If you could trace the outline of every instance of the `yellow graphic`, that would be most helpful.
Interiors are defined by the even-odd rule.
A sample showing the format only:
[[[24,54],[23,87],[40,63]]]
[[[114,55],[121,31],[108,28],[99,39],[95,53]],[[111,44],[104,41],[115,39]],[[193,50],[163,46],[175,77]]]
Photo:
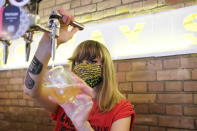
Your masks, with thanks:
[[[185,29],[189,30],[190,31],[197,32],[197,22],[193,21],[196,19],[197,21],[197,13],[193,13],[195,14],[192,14],[186,17],[184,20],[183,24]],[[194,44],[197,44],[197,37],[194,36],[194,34],[186,34],[188,35],[184,35],[184,38],[191,41],[193,45]]]
[[[133,33],[130,29],[129,26],[125,25],[124,26],[120,26],[119,28],[121,31],[127,38],[131,44],[136,43],[137,39],[145,24],[146,23],[137,23],[133,31]]]
[[[194,44],[197,44],[197,37],[196,37],[192,34],[188,34],[184,36],[184,38],[191,41],[193,45]]]
[[[194,14],[192,14],[188,16],[184,19],[184,28],[190,31],[192,31],[197,32],[197,22],[196,24],[194,20],[196,19],[197,21],[197,13]]]
[[[93,31],[91,36],[91,40],[95,40],[103,44],[105,44],[104,40],[100,31],[98,30],[94,31]]]

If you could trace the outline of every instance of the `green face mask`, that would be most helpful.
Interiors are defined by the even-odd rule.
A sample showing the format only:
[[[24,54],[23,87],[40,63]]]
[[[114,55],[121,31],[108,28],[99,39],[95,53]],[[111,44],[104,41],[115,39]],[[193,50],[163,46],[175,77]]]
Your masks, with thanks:
[[[101,65],[93,64],[92,64],[83,63],[76,65],[73,70],[74,73],[86,82],[89,86],[93,88],[94,87],[99,84],[102,80]]]

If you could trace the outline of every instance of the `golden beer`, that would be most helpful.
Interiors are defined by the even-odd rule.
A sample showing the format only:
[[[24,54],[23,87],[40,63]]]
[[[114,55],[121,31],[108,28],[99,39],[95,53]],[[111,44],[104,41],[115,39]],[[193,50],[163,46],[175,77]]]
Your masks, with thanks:
[[[59,104],[69,103],[73,103],[74,102],[76,98],[75,97],[76,95],[82,93],[81,89],[79,88],[75,85],[59,86],[58,85],[56,86],[53,85],[53,87],[47,86],[43,88],[45,88],[44,91],[49,98],[49,96],[53,97],[54,100]]]

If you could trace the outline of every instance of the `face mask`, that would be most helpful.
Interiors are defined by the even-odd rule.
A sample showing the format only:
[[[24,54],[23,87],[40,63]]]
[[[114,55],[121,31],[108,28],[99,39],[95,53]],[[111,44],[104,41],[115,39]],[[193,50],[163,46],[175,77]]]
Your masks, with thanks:
[[[74,73],[86,82],[89,86],[93,88],[94,87],[99,84],[102,80],[101,65],[94,64],[90,64],[82,63],[77,65],[76,65],[73,70]]]

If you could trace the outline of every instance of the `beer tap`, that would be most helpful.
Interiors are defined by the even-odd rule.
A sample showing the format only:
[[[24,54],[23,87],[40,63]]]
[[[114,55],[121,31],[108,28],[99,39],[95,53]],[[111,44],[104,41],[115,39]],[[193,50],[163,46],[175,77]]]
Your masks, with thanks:
[[[62,17],[62,15],[57,12],[59,11],[53,10],[49,18],[48,27],[50,28],[46,28],[40,25],[39,23],[39,19],[40,19],[38,15],[29,14],[28,16],[29,16],[30,23],[30,27],[27,32],[34,32],[36,31],[47,32],[50,34],[51,40],[51,57],[54,62],[55,58],[55,55],[57,40],[58,35],[59,37],[60,24],[60,20]],[[79,28],[79,30],[83,30],[84,28],[85,27],[81,24],[75,21],[74,21],[69,24],[72,26],[74,26]],[[29,36],[30,38],[33,37],[33,33],[32,34],[32,36]],[[28,47],[29,50],[31,48],[29,47]],[[28,45],[30,46],[30,44]],[[27,54],[26,55],[27,57]]]
[[[51,16],[50,14],[48,26],[50,28],[46,28],[40,25],[39,23],[39,19],[38,17],[40,16],[31,14],[28,15],[30,20],[30,27],[27,32],[29,32],[29,36],[28,40],[26,36],[27,41],[26,44],[26,48],[27,50],[30,49],[30,44],[32,40],[29,39],[32,39],[33,35],[32,31],[33,32],[38,31],[44,32],[48,32],[50,34],[51,40],[51,57],[54,62],[55,57],[55,53],[57,41],[57,38],[59,35],[60,24],[59,19],[61,16],[62,15],[59,15],[57,11],[53,10],[55,11],[52,11]],[[26,51],[26,55],[27,57],[27,53]]]
[[[32,31],[27,31],[24,36],[24,39],[26,43],[25,50],[26,48],[26,62],[28,62],[31,48],[31,45],[33,37],[34,32]]]
[[[53,12],[52,10],[52,13],[49,18],[49,27],[51,30],[51,57],[54,62],[55,59],[55,53],[57,41],[57,37],[59,36],[60,24],[59,19],[61,16],[58,12],[54,10]]]
[[[60,25],[60,21],[58,20],[62,19],[62,15],[61,14],[60,15],[58,11],[54,10],[53,12],[52,10],[52,13],[49,18],[49,27],[51,30],[51,47],[52,45],[51,52],[51,57],[54,62],[55,57],[55,53],[57,41],[57,37],[59,36]],[[84,28],[85,27],[81,24],[75,21],[74,21],[69,24],[72,26],[77,27],[80,29],[78,30],[83,30]]]
[[[10,42],[7,40],[3,40],[1,39],[0,41],[2,41],[4,47],[3,56],[3,63],[6,64],[7,62],[8,57],[9,49]]]
[[[23,37],[24,37],[24,39],[26,43],[26,61],[30,60],[29,59],[29,57],[31,46],[31,44],[33,37],[34,32],[38,31],[45,32],[49,33],[51,38],[51,47],[52,45],[51,52],[51,57],[53,61],[55,58],[55,48],[56,50],[55,46],[57,41],[57,39],[56,39],[59,35],[60,24],[56,13],[54,10],[51,15],[49,19],[49,25],[48,27],[50,28],[46,28],[40,25],[39,23],[39,19],[40,19],[38,15],[30,14],[28,14],[29,19],[30,23],[30,27],[29,28]]]
[[[51,33],[52,32],[48,29],[44,27],[39,24],[40,17],[37,15],[32,14],[28,14],[28,16],[30,24],[29,29],[28,29],[23,37],[26,43],[26,60],[28,63],[31,48],[31,44],[33,40],[33,38],[34,32],[38,31]]]

